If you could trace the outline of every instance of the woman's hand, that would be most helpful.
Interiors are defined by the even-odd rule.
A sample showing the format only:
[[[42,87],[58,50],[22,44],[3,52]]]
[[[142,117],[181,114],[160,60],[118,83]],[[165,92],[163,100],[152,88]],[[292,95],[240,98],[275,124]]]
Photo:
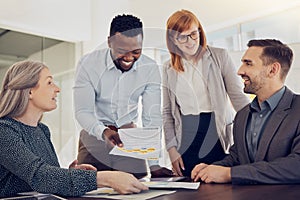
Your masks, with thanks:
[[[182,171],[180,170],[185,170],[184,164],[180,154],[178,152],[175,147],[171,147],[168,151],[170,159],[172,163],[173,169],[173,173],[177,176],[183,176]]]
[[[142,191],[143,190],[148,190],[148,187],[143,184],[136,179],[133,175],[125,172],[117,171],[98,171],[97,174],[97,186],[100,187],[110,187],[117,191],[118,193],[123,194],[127,194],[138,193]]]
[[[88,170],[93,170],[97,171],[97,169],[93,166],[89,164],[82,164],[78,165],[78,161],[77,159],[73,161],[69,166],[69,168],[79,169]]]

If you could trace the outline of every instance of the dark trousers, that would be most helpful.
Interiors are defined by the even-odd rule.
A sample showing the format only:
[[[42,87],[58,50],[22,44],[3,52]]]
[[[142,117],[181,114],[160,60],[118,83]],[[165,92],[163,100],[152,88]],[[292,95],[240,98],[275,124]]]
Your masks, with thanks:
[[[182,157],[184,163],[185,169],[183,172],[183,176],[190,176],[192,170],[197,164],[202,163],[210,164],[216,161],[223,159],[226,155],[219,140],[215,124],[214,113],[201,113],[198,115],[182,115],[182,142],[179,151]]]
[[[84,129],[80,133],[78,155],[77,159],[79,164],[85,163],[90,164],[96,167],[98,171],[111,170],[109,171],[115,170],[127,172],[133,174],[136,178],[141,178],[147,175],[147,169],[145,160],[128,157],[113,155],[108,154],[113,147],[108,146],[104,141],[97,140],[97,138],[88,134]]]

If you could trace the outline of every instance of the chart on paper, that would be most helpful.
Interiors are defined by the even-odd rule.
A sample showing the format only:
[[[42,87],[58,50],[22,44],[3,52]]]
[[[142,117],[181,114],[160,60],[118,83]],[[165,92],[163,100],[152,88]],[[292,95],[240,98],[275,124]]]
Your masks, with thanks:
[[[128,129],[119,129],[119,131],[118,132],[122,141],[124,146],[122,147],[115,146],[111,151],[110,154],[137,158],[144,159],[157,159],[160,157],[161,147],[161,132],[159,128],[130,128]]]

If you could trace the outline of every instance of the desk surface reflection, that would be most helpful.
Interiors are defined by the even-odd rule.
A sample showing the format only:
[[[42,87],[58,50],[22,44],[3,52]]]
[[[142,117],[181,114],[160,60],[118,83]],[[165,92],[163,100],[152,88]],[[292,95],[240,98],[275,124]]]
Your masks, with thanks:
[[[187,200],[191,199],[214,200],[266,200],[270,199],[275,200],[283,200],[300,199],[300,185],[242,185],[220,184],[206,184],[202,183],[198,190],[186,190],[182,189],[173,194],[161,196],[151,200],[181,200],[185,199]],[[83,199],[88,200],[103,199],[105,198],[84,198],[69,198],[75,200]]]

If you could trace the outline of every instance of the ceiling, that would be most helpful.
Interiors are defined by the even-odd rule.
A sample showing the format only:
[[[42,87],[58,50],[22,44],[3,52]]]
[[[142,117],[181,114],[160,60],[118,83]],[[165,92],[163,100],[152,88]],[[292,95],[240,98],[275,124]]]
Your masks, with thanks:
[[[52,39],[46,38],[34,35],[18,32],[0,28],[0,68],[2,68],[7,67],[16,62],[22,60],[26,59],[31,55],[35,53],[39,52],[43,49],[46,49],[63,41]]]
[[[165,23],[170,15],[174,12],[181,9],[186,9],[192,11],[199,19],[206,30],[209,31],[222,28],[246,21],[251,20],[288,9],[300,5],[300,0],[250,0],[252,1],[244,0],[162,0],[127,0],[133,9],[134,13],[142,19],[148,27],[157,27],[159,21],[162,28],[165,28]]]

